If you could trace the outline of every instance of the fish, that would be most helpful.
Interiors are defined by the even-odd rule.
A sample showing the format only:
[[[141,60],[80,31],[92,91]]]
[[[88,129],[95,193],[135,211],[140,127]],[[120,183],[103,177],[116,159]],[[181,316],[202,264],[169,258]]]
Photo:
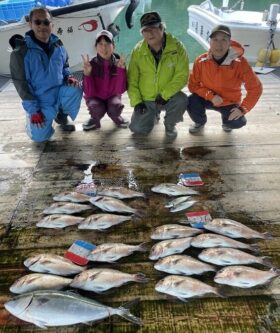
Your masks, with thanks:
[[[120,200],[115,198],[109,197],[95,196],[97,197],[92,197],[90,200],[91,203],[103,211],[109,212],[128,213],[138,215],[140,215],[138,211],[124,203]]]
[[[43,213],[46,214],[73,214],[83,212],[94,208],[90,205],[81,204],[75,203],[70,203],[58,202],[50,205],[48,208],[44,209]]]
[[[205,248],[224,247],[228,247],[235,248],[244,249],[252,251],[257,252],[259,251],[259,247],[255,244],[248,244],[240,242],[225,236],[209,233],[205,233],[194,237],[191,241],[191,246],[198,248]]]
[[[246,226],[239,222],[230,219],[218,218],[214,219],[210,222],[205,224],[204,227],[206,229],[213,232],[224,235],[231,238],[237,238],[256,239],[260,238],[261,239],[273,239],[273,236],[268,233],[269,232],[261,233],[250,228]]]
[[[158,240],[181,238],[190,237],[198,234],[203,232],[202,230],[186,226],[184,226],[177,224],[167,224],[158,227],[152,231],[151,235],[151,239]]]
[[[200,261],[190,256],[184,255],[173,255],[162,258],[155,263],[154,268],[160,271],[163,271],[167,273],[178,275],[199,275],[211,271],[216,271],[216,268],[213,266]]]
[[[244,266],[231,266],[220,269],[216,274],[213,280],[217,283],[242,288],[250,288],[258,286],[267,284],[275,278],[280,276],[280,270],[278,269],[272,268],[268,271],[263,271],[255,268]]]
[[[189,208],[193,206],[197,201],[186,201],[184,202],[183,202],[170,209],[170,212],[177,212],[188,209]]]
[[[169,196],[178,196],[195,195],[199,194],[198,192],[185,186],[171,183],[163,183],[152,187],[151,190],[156,193],[165,194]]]
[[[183,202],[187,201],[187,200],[192,197],[190,196],[181,196],[183,197],[178,197],[166,203],[165,206],[167,208],[172,208],[182,203]]]
[[[84,218],[71,215],[61,214],[52,214],[54,215],[50,215],[46,216],[42,219],[36,224],[37,227],[48,228],[60,229],[63,228],[70,226],[76,225],[80,223],[84,220]]]
[[[101,293],[110,289],[121,286],[129,282],[133,282],[144,283],[149,282],[145,275],[141,273],[131,274],[125,273],[118,270],[105,268],[95,268],[93,269],[87,270],[75,276],[70,286],[76,288],[91,291],[98,293]]]
[[[231,248],[223,248],[212,248],[203,250],[198,256],[201,260],[214,264],[221,266],[236,265],[257,264],[261,264],[265,266],[272,267],[269,257],[257,257],[240,250]]]
[[[29,322],[41,328],[45,329],[52,326],[67,326],[82,323],[89,323],[104,319],[113,315],[118,315],[131,322],[138,325],[141,325],[141,320],[133,315],[129,310],[129,307],[136,302],[134,301],[117,308],[111,307],[98,302],[92,299],[83,297],[72,292],[46,290],[48,291],[36,291],[16,296],[4,304],[6,310],[16,317],[27,322]]]
[[[115,225],[117,225],[129,220],[131,220],[131,214],[130,216],[111,214],[92,214],[85,219],[78,225],[78,229],[95,230],[105,230]]]
[[[107,243],[99,245],[97,247],[88,254],[87,259],[91,261],[103,262],[107,262],[112,263],[123,257],[129,256],[131,254],[136,251],[142,252],[146,252],[147,250],[147,245],[148,244],[144,243],[137,245],[130,245],[122,243]]]
[[[59,290],[69,286],[72,281],[72,279],[59,276],[39,273],[30,273],[32,274],[25,275],[16,280],[10,287],[10,291],[13,293],[20,294],[34,291],[39,290],[48,290],[50,289],[55,290]]]
[[[75,264],[71,261],[61,256],[56,255],[52,254],[39,254],[28,258],[24,261],[24,265],[30,270],[35,272],[66,276],[80,273],[87,268],[85,267],[79,266]]]
[[[165,240],[157,243],[151,248],[150,252],[149,259],[153,260],[157,260],[160,258],[164,257],[178,253],[182,253],[184,251],[188,248],[189,248],[191,243],[192,237],[184,237],[184,238]]]
[[[115,187],[101,188],[97,190],[97,195],[102,196],[107,196],[119,199],[125,199],[136,198],[145,197],[145,194],[140,192],[136,191],[123,187],[113,186]]]
[[[213,294],[218,296],[222,296],[218,290],[218,289],[193,278],[182,276],[173,275],[169,275],[160,280],[156,285],[155,288],[156,291],[174,296],[181,300],[181,301],[186,302],[186,299],[196,297],[201,297],[205,295]]]
[[[73,192],[63,192],[54,196],[53,199],[54,201],[65,202],[84,203],[89,202],[90,196],[87,195],[82,193],[71,191]]]

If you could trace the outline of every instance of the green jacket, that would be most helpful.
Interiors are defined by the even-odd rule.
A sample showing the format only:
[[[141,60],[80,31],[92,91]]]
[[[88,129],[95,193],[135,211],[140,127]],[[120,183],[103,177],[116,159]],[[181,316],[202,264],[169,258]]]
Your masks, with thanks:
[[[132,107],[143,101],[154,101],[157,95],[159,94],[166,100],[167,100],[186,86],[188,80],[189,70],[189,62],[187,53],[182,43],[169,33],[166,33],[166,45],[164,49],[158,65],[158,67],[145,39],[141,41],[133,48],[128,68],[128,93]]]

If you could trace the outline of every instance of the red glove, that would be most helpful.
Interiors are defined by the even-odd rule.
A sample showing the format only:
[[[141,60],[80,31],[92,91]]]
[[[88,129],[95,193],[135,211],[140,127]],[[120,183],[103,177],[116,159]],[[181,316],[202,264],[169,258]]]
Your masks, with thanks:
[[[37,111],[37,112],[31,115],[31,123],[37,126],[38,127],[43,127],[45,119],[45,118],[44,114],[40,111]]]
[[[66,84],[72,86],[77,87],[79,86],[79,82],[75,77],[71,76],[70,76],[66,78]]]

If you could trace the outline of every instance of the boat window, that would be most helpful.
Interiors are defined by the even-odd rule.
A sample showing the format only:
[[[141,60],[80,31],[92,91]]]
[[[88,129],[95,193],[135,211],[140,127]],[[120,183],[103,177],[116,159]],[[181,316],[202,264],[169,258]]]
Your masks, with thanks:
[[[215,8],[211,1],[212,0],[206,0],[200,4],[200,7],[208,11],[215,12]]]

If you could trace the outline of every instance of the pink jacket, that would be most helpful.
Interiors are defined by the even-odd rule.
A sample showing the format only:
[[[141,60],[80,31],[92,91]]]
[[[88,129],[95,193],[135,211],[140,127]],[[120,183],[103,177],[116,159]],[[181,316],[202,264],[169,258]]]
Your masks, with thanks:
[[[91,60],[91,64],[93,68],[90,76],[83,76],[83,87],[84,95],[85,99],[89,99],[95,97],[105,100],[113,96],[123,94],[127,89],[127,78],[126,69],[115,66],[115,57],[113,56],[112,60],[108,61],[101,58],[97,56]]]

